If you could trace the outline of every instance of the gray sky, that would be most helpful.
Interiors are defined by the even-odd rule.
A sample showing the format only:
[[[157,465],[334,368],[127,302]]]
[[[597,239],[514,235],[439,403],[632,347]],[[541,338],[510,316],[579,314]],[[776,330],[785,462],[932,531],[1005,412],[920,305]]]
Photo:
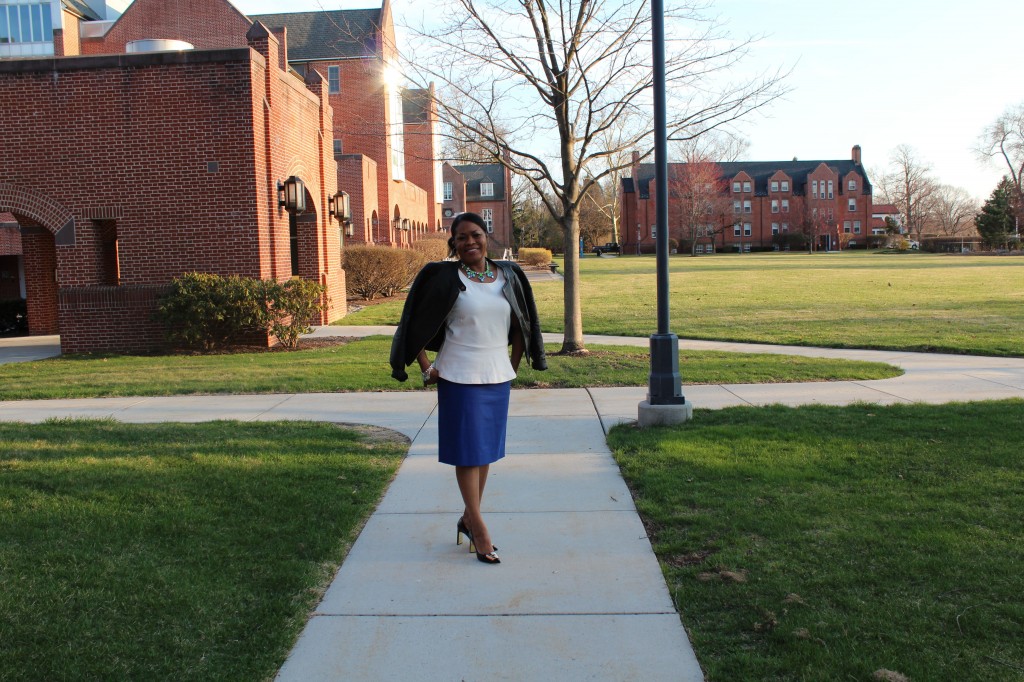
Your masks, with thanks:
[[[735,39],[762,35],[745,64],[752,69],[792,68],[787,84],[793,91],[769,109],[743,123],[739,132],[751,142],[751,160],[789,160],[793,158],[847,159],[853,144],[860,144],[868,171],[884,170],[895,145],[910,144],[942,183],[963,187],[979,199],[988,197],[1005,168],[979,163],[970,149],[981,131],[1009,106],[1023,102],[1020,31],[1024,23],[1024,3],[1017,0],[976,0],[972,2],[937,2],[933,0],[816,0],[716,0],[711,9]],[[244,13],[363,8],[381,5],[371,0],[233,0]],[[392,6],[398,25],[409,12],[408,23],[425,8],[436,5],[430,0],[393,0]]]

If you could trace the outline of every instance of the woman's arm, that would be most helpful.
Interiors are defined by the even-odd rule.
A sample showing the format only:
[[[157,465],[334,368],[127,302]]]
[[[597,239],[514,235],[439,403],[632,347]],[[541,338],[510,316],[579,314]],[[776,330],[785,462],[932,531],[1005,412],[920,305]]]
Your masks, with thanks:
[[[420,367],[421,371],[425,376],[429,370],[430,374],[429,379],[424,379],[424,385],[429,385],[437,383],[439,374],[430,361],[428,356],[425,350],[421,350],[417,356],[417,361]]]

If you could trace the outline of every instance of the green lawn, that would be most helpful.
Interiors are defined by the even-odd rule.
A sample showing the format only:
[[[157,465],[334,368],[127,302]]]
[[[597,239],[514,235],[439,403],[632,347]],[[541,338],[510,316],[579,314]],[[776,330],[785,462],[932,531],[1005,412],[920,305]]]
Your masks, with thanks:
[[[670,260],[671,330],[682,338],[840,347],[898,349],[990,355],[1024,356],[1024,257],[1009,257],[846,252],[829,254],[777,253],[691,257],[674,255]],[[584,259],[580,262],[584,331],[590,334],[646,336],[656,330],[655,261],[652,256]],[[533,285],[543,328],[550,333],[563,330],[562,282],[543,282]],[[340,320],[339,324],[396,324],[402,304],[391,302],[370,306]]]
[[[291,352],[158,356],[68,356],[34,362],[0,365],[0,400],[228,393],[281,393],[396,390],[424,390],[417,371],[403,384],[392,379],[387,361],[392,340],[388,337],[367,337],[344,345]],[[683,352],[680,357],[686,383],[749,383],[879,379],[898,375],[900,370],[885,364],[787,356],[714,352]],[[591,357],[550,357],[550,370],[541,373],[523,367],[515,386],[520,387],[646,386],[650,364],[646,348],[595,346]]]
[[[709,680],[869,680],[876,669],[896,670],[913,680],[1000,681],[1024,680],[1024,515],[1021,510],[1024,487],[1023,400],[949,405],[733,408],[719,411],[698,410],[693,421],[675,428],[615,428],[608,439],[634,496],[683,621]]]
[[[37,425],[0,423],[0,680],[256,680],[273,678],[351,543],[397,469],[408,442],[382,430],[356,430],[318,423],[237,423],[126,425],[108,421],[63,421]]]

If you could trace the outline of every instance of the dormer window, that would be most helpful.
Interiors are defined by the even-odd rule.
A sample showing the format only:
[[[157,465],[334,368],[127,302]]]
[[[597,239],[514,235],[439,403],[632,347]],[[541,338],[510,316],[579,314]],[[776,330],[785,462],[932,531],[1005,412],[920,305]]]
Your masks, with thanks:
[[[848,181],[848,190],[851,191],[856,191],[857,187],[857,183],[856,180],[852,179]]]
[[[771,184],[771,192],[775,192],[779,191],[779,182],[777,181],[772,181]]]
[[[747,193],[751,192],[751,183],[747,181],[743,182],[743,193]]]
[[[781,191],[784,192],[789,192],[789,181],[785,180],[781,180]]]
[[[480,186],[480,197],[494,197],[494,183],[488,182],[482,182]]]
[[[734,193],[739,193],[741,190],[741,183],[737,181],[738,182],[733,182],[732,188]]]

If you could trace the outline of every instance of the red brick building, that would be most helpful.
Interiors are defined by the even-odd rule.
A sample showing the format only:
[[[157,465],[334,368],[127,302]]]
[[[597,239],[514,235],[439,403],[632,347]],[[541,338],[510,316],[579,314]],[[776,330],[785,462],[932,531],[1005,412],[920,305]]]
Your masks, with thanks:
[[[195,271],[283,280],[297,275],[326,285],[330,304],[320,323],[338,318],[345,313],[345,279],[340,264],[342,234],[338,224],[328,216],[327,205],[339,186],[332,140],[335,128],[326,79],[313,69],[301,75],[288,67],[287,34],[248,19],[225,0],[135,0],[117,20],[98,27],[71,14],[53,33],[55,57],[0,60],[0,147],[4,161],[0,168],[0,214],[11,214],[20,231],[21,271],[31,334],[60,334],[63,352],[151,349],[162,341],[162,331],[149,318],[159,295],[173,277]],[[306,211],[297,216],[279,207],[278,183],[294,176],[304,182]],[[127,53],[147,39],[172,39],[193,45],[156,44],[173,51]],[[0,248],[16,250],[5,237]]]
[[[442,173],[442,227],[449,229],[453,218],[458,212],[469,211],[481,215],[487,225],[489,248],[492,254],[498,255],[507,249],[514,249],[512,228],[511,171],[501,164],[476,164],[453,166],[445,162]]]
[[[438,160],[437,113],[432,90],[407,90],[401,86],[393,18],[388,0],[380,8],[257,15],[252,16],[288,39],[287,64],[300,73],[320,72],[328,82],[328,101],[334,110],[333,149],[339,164],[339,188],[351,196],[352,224],[348,238],[363,243],[408,246],[419,234],[440,229],[440,168]]]
[[[694,164],[669,163],[669,237],[699,253],[727,251],[744,252],[784,248],[787,235],[804,234],[817,250],[864,246],[872,232],[872,186],[861,160],[861,148],[854,145],[850,160],[828,160],[708,163],[702,164],[710,173],[694,172]],[[653,164],[634,163],[631,177],[624,178],[620,187],[620,212],[621,240],[625,254],[654,251],[655,202],[658,191],[667,191],[655,185]],[[686,208],[686,198],[700,196],[704,225],[695,225]]]

